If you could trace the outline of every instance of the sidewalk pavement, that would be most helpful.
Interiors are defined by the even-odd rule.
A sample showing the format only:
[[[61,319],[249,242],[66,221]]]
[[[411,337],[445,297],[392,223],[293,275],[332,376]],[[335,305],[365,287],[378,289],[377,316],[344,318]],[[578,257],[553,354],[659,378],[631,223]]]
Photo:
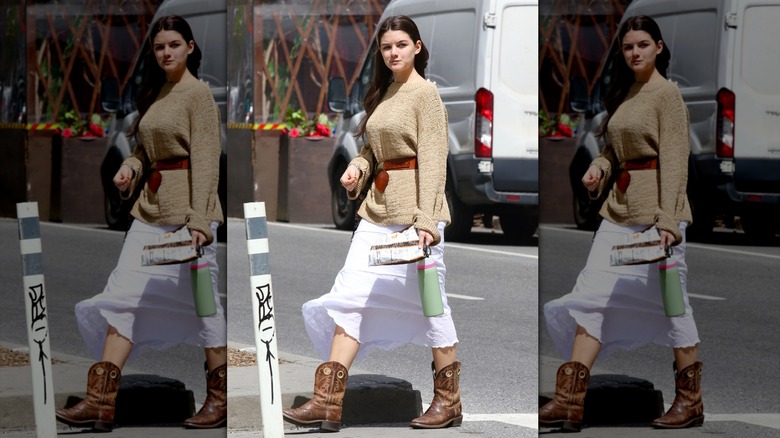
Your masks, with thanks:
[[[156,437],[227,437],[238,438],[262,436],[262,422],[259,405],[258,371],[256,366],[229,366],[228,371],[228,429],[190,430],[181,428],[178,421],[159,420],[160,425],[148,426],[149,408],[158,413],[169,412],[174,404],[196,410],[191,392],[171,379],[140,374],[139,370],[125,369],[122,376],[138,375],[134,386],[144,397],[124,411],[123,421],[115,430],[112,436],[145,438]],[[438,430],[415,430],[408,427],[408,421],[421,413],[423,408],[419,392],[404,380],[375,374],[353,367],[350,371],[350,378],[344,405],[343,428],[339,437],[440,437],[462,434],[503,437],[500,427],[485,425],[484,419],[471,421],[467,412],[463,427]],[[648,382],[626,376],[604,375],[604,371],[594,367],[586,410],[587,427],[578,436],[583,438],[615,436],[656,437],[659,432],[649,427],[649,423],[663,408],[660,393]],[[0,367],[0,437],[35,437],[35,423],[32,405],[30,370],[28,366]],[[311,397],[315,369],[319,364],[318,360],[281,352],[280,357],[280,377],[283,406],[299,405]],[[86,371],[93,362],[89,359],[54,352],[53,370],[56,406],[64,406],[69,396],[83,396],[86,384]],[[559,359],[540,357],[541,401],[553,395]],[[704,427],[674,431],[662,431],[665,436],[687,437],[710,434],[715,430],[726,436],[733,430],[739,430],[741,423],[715,423],[715,429],[705,421]],[[325,436],[322,432],[285,423],[285,435]],[[58,424],[58,435],[107,436],[88,432]],[[560,431],[541,429],[538,434],[556,436]],[[230,348],[245,349],[250,346],[229,343]],[[14,349],[22,347],[0,342],[0,346]],[[123,391],[127,395],[127,378],[123,377]],[[536,436],[536,429],[528,428],[528,436]],[[674,394],[667,394],[665,402],[670,403]],[[152,390],[159,391],[150,396]]]

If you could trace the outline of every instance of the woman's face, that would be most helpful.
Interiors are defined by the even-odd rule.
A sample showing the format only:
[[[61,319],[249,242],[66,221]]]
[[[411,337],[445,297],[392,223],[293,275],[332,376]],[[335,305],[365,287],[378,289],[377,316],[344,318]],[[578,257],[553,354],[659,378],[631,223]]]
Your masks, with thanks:
[[[153,50],[158,64],[163,70],[169,78],[173,75],[181,75],[187,67],[187,57],[194,49],[194,41],[186,42],[179,32],[171,30],[161,30],[155,36],[153,42]]]
[[[384,33],[380,39],[380,49],[385,64],[392,72],[394,76],[400,73],[404,73],[414,68],[414,59],[416,54],[420,52],[422,45],[421,41],[414,42],[406,32],[399,30],[389,30]]]
[[[656,57],[663,50],[663,43],[660,39],[657,44],[653,40],[650,34],[645,31],[639,30],[629,30],[622,39],[622,51],[626,62],[629,68],[633,70],[636,75],[649,74],[655,69]]]

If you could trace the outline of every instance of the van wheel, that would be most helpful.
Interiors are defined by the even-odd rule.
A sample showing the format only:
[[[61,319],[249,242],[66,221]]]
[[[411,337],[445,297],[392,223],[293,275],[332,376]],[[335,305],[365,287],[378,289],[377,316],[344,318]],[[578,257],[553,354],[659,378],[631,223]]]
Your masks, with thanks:
[[[445,241],[463,241],[469,236],[473,223],[474,216],[473,209],[461,202],[448,180],[445,190],[445,194],[450,211],[451,221],[449,225],[445,228]]]
[[[529,242],[537,231],[538,225],[538,217],[534,217],[531,213],[522,210],[500,213],[499,218],[502,231],[509,241],[519,244]]]
[[[763,214],[752,213],[741,216],[741,224],[743,229],[748,236],[756,240],[766,240],[774,238],[778,231],[778,222],[776,217],[770,214]]]
[[[346,189],[342,186],[338,180],[347,168],[347,164],[342,161],[336,168],[335,174],[333,175],[334,181],[331,199],[332,217],[334,224],[337,229],[346,230],[353,230],[354,226],[356,202],[350,200],[347,196]]]
[[[587,192],[582,191],[583,193],[576,193],[573,197],[573,212],[575,223],[578,229],[591,231],[596,230],[599,224],[599,218],[598,211],[600,208],[600,203],[589,199]]]
[[[118,197],[113,198],[108,194],[104,194],[104,210],[106,222],[109,228],[113,230],[126,230],[128,225],[128,217],[129,213],[124,205],[128,204],[124,202]]]
[[[711,205],[713,201],[703,198],[691,203],[693,222],[690,227],[686,228],[686,239],[690,241],[701,242],[705,242],[711,240],[715,223],[716,215],[712,209],[706,206]]]

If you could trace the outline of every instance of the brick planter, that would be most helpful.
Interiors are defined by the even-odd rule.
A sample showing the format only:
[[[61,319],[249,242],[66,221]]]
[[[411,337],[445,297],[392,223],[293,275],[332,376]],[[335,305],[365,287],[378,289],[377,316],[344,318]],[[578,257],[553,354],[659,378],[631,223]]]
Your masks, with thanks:
[[[104,203],[104,196],[101,179],[100,166],[104,156],[107,145],[107,138],[100,138],[88,140],[77,138],[62,138],[60,169],[60,221],[68,223],[94,223],[105,224]]]
[[[573,195],[569,178],[569,166],[574,155],[576,143],[576,138],[567,138],[559,140],[551,140],[547,138],[540,138],[539,165],[539,184],[540,202],[539,219],[540,223],[555,223],[574,224],[573,201]]]
[[[26,155],[27,133],[22,129],[1,129],[0,134],[0,147],[3,152],[3,168],[0,174],[0,217],[16,217],[16,203],[27,201],[26,184],[27,177],[26,164]]]
[[[329,138],[314,140],[303,138],[291,138],[283,135],[280,139],[279,160],[279,179],[277,220],[298,223],[317,223],[332,224],[330,193],[327,172],[327,165],[333,152],[335,139]]]

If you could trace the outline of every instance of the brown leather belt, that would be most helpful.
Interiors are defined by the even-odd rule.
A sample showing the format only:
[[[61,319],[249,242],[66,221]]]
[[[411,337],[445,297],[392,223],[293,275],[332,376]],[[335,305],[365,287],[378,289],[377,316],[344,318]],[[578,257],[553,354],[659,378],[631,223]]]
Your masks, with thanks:
[[[387,160],[381,163],[382,167],[377,173],[374,179],[374,183],[377,189],[381,193],[383,193],[389,181],[389,175],[387,171],[392,170],[396,170],[417,169],[417,162],[416,157],[409,157],[405,158]]]
[[[659,162],[657,157],[643,159],[629,160],[622,163],[622,167],[619,170],[616,180],[617,189],[624,194],[630,184],[631,178],[628,171],[641,170],[652,170],[659,169]]]
[[[168,170],[189,169],[189,157],[183,158],[178,158],[162,160],[157,161],[152,165],[153,169],[160,171],[164,170]]]
[[[162,175],[159,171],[168,170],[184,170],[189,169],[189,157],[179,158],[159,160],[152,164],[152,169],[147,182],[149,188],[154,194],[158,190],[162,180]]]

